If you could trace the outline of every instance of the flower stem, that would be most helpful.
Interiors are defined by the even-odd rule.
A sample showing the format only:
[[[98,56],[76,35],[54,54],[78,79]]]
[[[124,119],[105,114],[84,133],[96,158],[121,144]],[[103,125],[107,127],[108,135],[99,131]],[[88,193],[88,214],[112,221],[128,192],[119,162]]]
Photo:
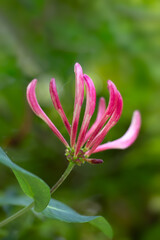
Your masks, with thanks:
[[[70,173],[72,170],[75,164],[76,163],[70,162],[68,165],[68,166],[65,171],[57,182],[51,189],[50,191],[51,195],[53,194],[64,181]],[[31,204],[22,209],[6,219],[1,222],[0,223],[0,227],[2,227],[12,221],[24,214],[34,206],[34,202],[31,203]]]
[[[34,202],[31,203],[31,204],[22,209],[6,219],[1,222],[0,223],[0,227],[2,227],[12,221],[25,213],[34,206]]]
[[[51,189],[50,191],[51,195],[57,190],[57,189],[64,181],[70,173],[75,165],[75,163],[71,162],[68,164],[68,166],[63,174],[57,182]]]

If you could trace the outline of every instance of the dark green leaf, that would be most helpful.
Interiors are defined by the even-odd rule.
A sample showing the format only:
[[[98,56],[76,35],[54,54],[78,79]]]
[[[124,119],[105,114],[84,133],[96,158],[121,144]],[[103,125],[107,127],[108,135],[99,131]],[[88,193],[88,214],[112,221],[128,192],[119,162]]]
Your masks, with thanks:
[[[10,168],[11,168],[15,175],[21,187],[25,194],[33,199],[34,199],[35,205],[35,211],[39,212],[45,209],[49,202],[51,197],[50,194],[50,189],[48,185],[41,179],[35,175],[29,172],[18,166],[10,160],[1,147],[0,150],[0,163],[1,163]]]
[[[105,235],[111,239],[113,235],[111,227],[105,218],[101,216],[87,216],[81,215],[66,205],[56,200],[52,199],[51,199],[49,204],[47,207],[41,214],[49,218],[57,219],[62,221],[76,223],[81,223],[88,222],[93,225],[100,229]]]
[[[45,210],[38,214],[40,216],[44,216],[48,218],[55,219],[57,219],[61,221],[72,223],[83,223],[88,222],[98,228],[110,239],[112,239],[113,234],[112,229],[110,225],[104,217],[100,216],[87,216],[81,215],[66,205],[57,200],[51,199],[50,202]],[[26,206],[29,202],[28,203],[28,198],[24,197],[11,197],[7,198],[5,195],[4,197],[0,197],[0,204],[2,205],[6,204],[19,205]]]

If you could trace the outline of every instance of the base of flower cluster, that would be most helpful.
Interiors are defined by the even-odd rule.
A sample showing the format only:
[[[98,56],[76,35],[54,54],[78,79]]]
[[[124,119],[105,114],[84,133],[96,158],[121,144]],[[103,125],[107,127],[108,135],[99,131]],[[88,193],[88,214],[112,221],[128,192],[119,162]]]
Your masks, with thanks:
[[[98,164],[103,163],[103,160],[99,159],[88,158],[85,154],[85,153],[89,150],[85,148],[81,148],[81,149],[77,155],[76,157],[75,153],[75,149],[68,147],[67,146],[65,153],[65,155],[68,161],[71,162],[72,162],[78,165],[79,166],[80,166],[86,162],[90,163],[91,164]]]

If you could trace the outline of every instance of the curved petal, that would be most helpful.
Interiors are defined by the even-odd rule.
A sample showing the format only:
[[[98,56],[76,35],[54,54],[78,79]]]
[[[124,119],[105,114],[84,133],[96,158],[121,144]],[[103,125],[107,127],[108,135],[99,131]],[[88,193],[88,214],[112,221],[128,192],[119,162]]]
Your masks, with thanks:
[[[118,96],[116,108],[111,117],[107,123],[103,128],[97,135],[93,140],[91,143],[92,148],[85,154],[88,156],[90,156],[93,152],[103,140],[108,132],[118,121],[121,115],[123,107],[123,101],[121,96],[119,92],[118,91]]]
[[[54,78],[52,78],[50,82],[50,93],[53,104],[55,108],[58,112],[61,117],[64,124],[69,134],[70,134],[71,130],[71,127],[67,118],[65,114],[60,101],[59,98],[56,86],[56,83]]]
[[[59,131],[51,121],[41,108],[39,104],[38,103],[36,96],[35,90],[37,82],[37,80],[35,79],[31,81],[27,88],[27,99],[30,106],[34,113],[44,121],[51,129],[54,133],[61,141],[65,146],[68,146],[68,144],[64,137],[62,135]]]
[[[77,155],[80,149],[83,145],[85,140],[85,136],[90,122],[90,120],[94,112],[96,103],[96,92],[94,84],[92,80],[89,76],[85,75],[84,74],[84,79],[86,87],[86,105],[85,112],[82,124],[79,135],[77,142],[75,155],[76,154]]]
[[[105,113],[106,107],[106,105],[105,100],[102,96],[99,101],[98,111],[96,121],[100,121],[104,113]]]
[[[108,142],[97,147],[93,152],[94,153],[110,149],[125,149],[132,145],[134,143],[138,136],[140,130],[141,124],[141,116],[139,111],[135,111],[133,114],[132,120],[130,126],[125,134],[120,138],[114,141]]]
[[[87,143],[86,144],[86,148],[90,148],[92,144],[92,142],[101,129],[108,119],[112,114],[114,111],[117,105],[116,106],[117,102],[118,94],[119,94],[117,89],[113,82],[110,80],[108,80],[107,83],[108,83],[108,87],[110,95],[109,103],[107,108],[104,114],[101,119],[101,120],[95,128],[90,137]]]
[[[76,63],[74,68],[76,80],[75,93],[75,97],[74,108],[72,124],[71,129],[71,136],[70,140],[71,146],[72,148],[75,144],[77,132],[79,121],[80,114],[81,108],[83,102],[84,94],[84,83],[82,67],[81,68],[80,64]]]
[[[103,115],[105,113],[106,107],[106,105],[105,100],[102,96],[99,101],[99,103],[97,117],[95,121],[91,127],[88,131],[85,137],[85,142],[86,142],[88,138],[89,138],[100,122]]]

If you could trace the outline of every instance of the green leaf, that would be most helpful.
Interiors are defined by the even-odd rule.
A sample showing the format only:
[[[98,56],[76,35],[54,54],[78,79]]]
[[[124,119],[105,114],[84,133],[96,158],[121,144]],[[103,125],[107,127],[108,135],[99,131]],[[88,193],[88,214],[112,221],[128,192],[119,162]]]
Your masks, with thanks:
[[[103,217],[102,216],[98,216],[96,217],[92,220],[90,221],[90,225],[91,224],[96,227],[100,229],[109,239],[112,239],[113,235],[113,232],[111,227],[107,220]]]
[[[112,239],[113,234],[112,229],[110,225],[104,217],[100,216],[87,216],[81,215],[66,205],[57,200],[51,199],[49,204],[45,210],[44,210],[40,213],[37,214],[40,216],[44,216],[48,218],[61,220],[62,221],[72,223],[83,223],[88,222],[94,226],[98,228],[110,239]],[[16,205],[20,205],[25,206],[29,204],[28,199],[25,197],[11,197],[13,196],[8,197],[4,196],[0,196],[0,205],[9,204]]]
[[[100,216],[87,216],[81,215],[66,205],[56,200],[52,199],[51,199],[49,204],[45,210],[40,213],[43,215],[49,218],[56,219],[67,222],[73,223],[83,223],[88,222],[93,225],[100,229],[109,239],[112,239],[113,234],[112,229],[110,225],[104,217]]]
[[[48,185],[41,179],[35,175],[29,172],[18,166],[10,160],[1,147],[0,150],[0,163],[1,163],[10,168],[11,168],[15,175],[21,187],[25,194],[33,199],[35,203],[35,211],[39,212],[44,210],[48,204],[50,200],[51,196],[50,193],[50,189]]]
[[[26,206],[30,204],[31,204],[32,200],[26,196],[25,195],[23,196],[13,196],[9,194],[10,195],[4,194],[6,195],[0,194],[0,206],[10,205],[19,206]]]

